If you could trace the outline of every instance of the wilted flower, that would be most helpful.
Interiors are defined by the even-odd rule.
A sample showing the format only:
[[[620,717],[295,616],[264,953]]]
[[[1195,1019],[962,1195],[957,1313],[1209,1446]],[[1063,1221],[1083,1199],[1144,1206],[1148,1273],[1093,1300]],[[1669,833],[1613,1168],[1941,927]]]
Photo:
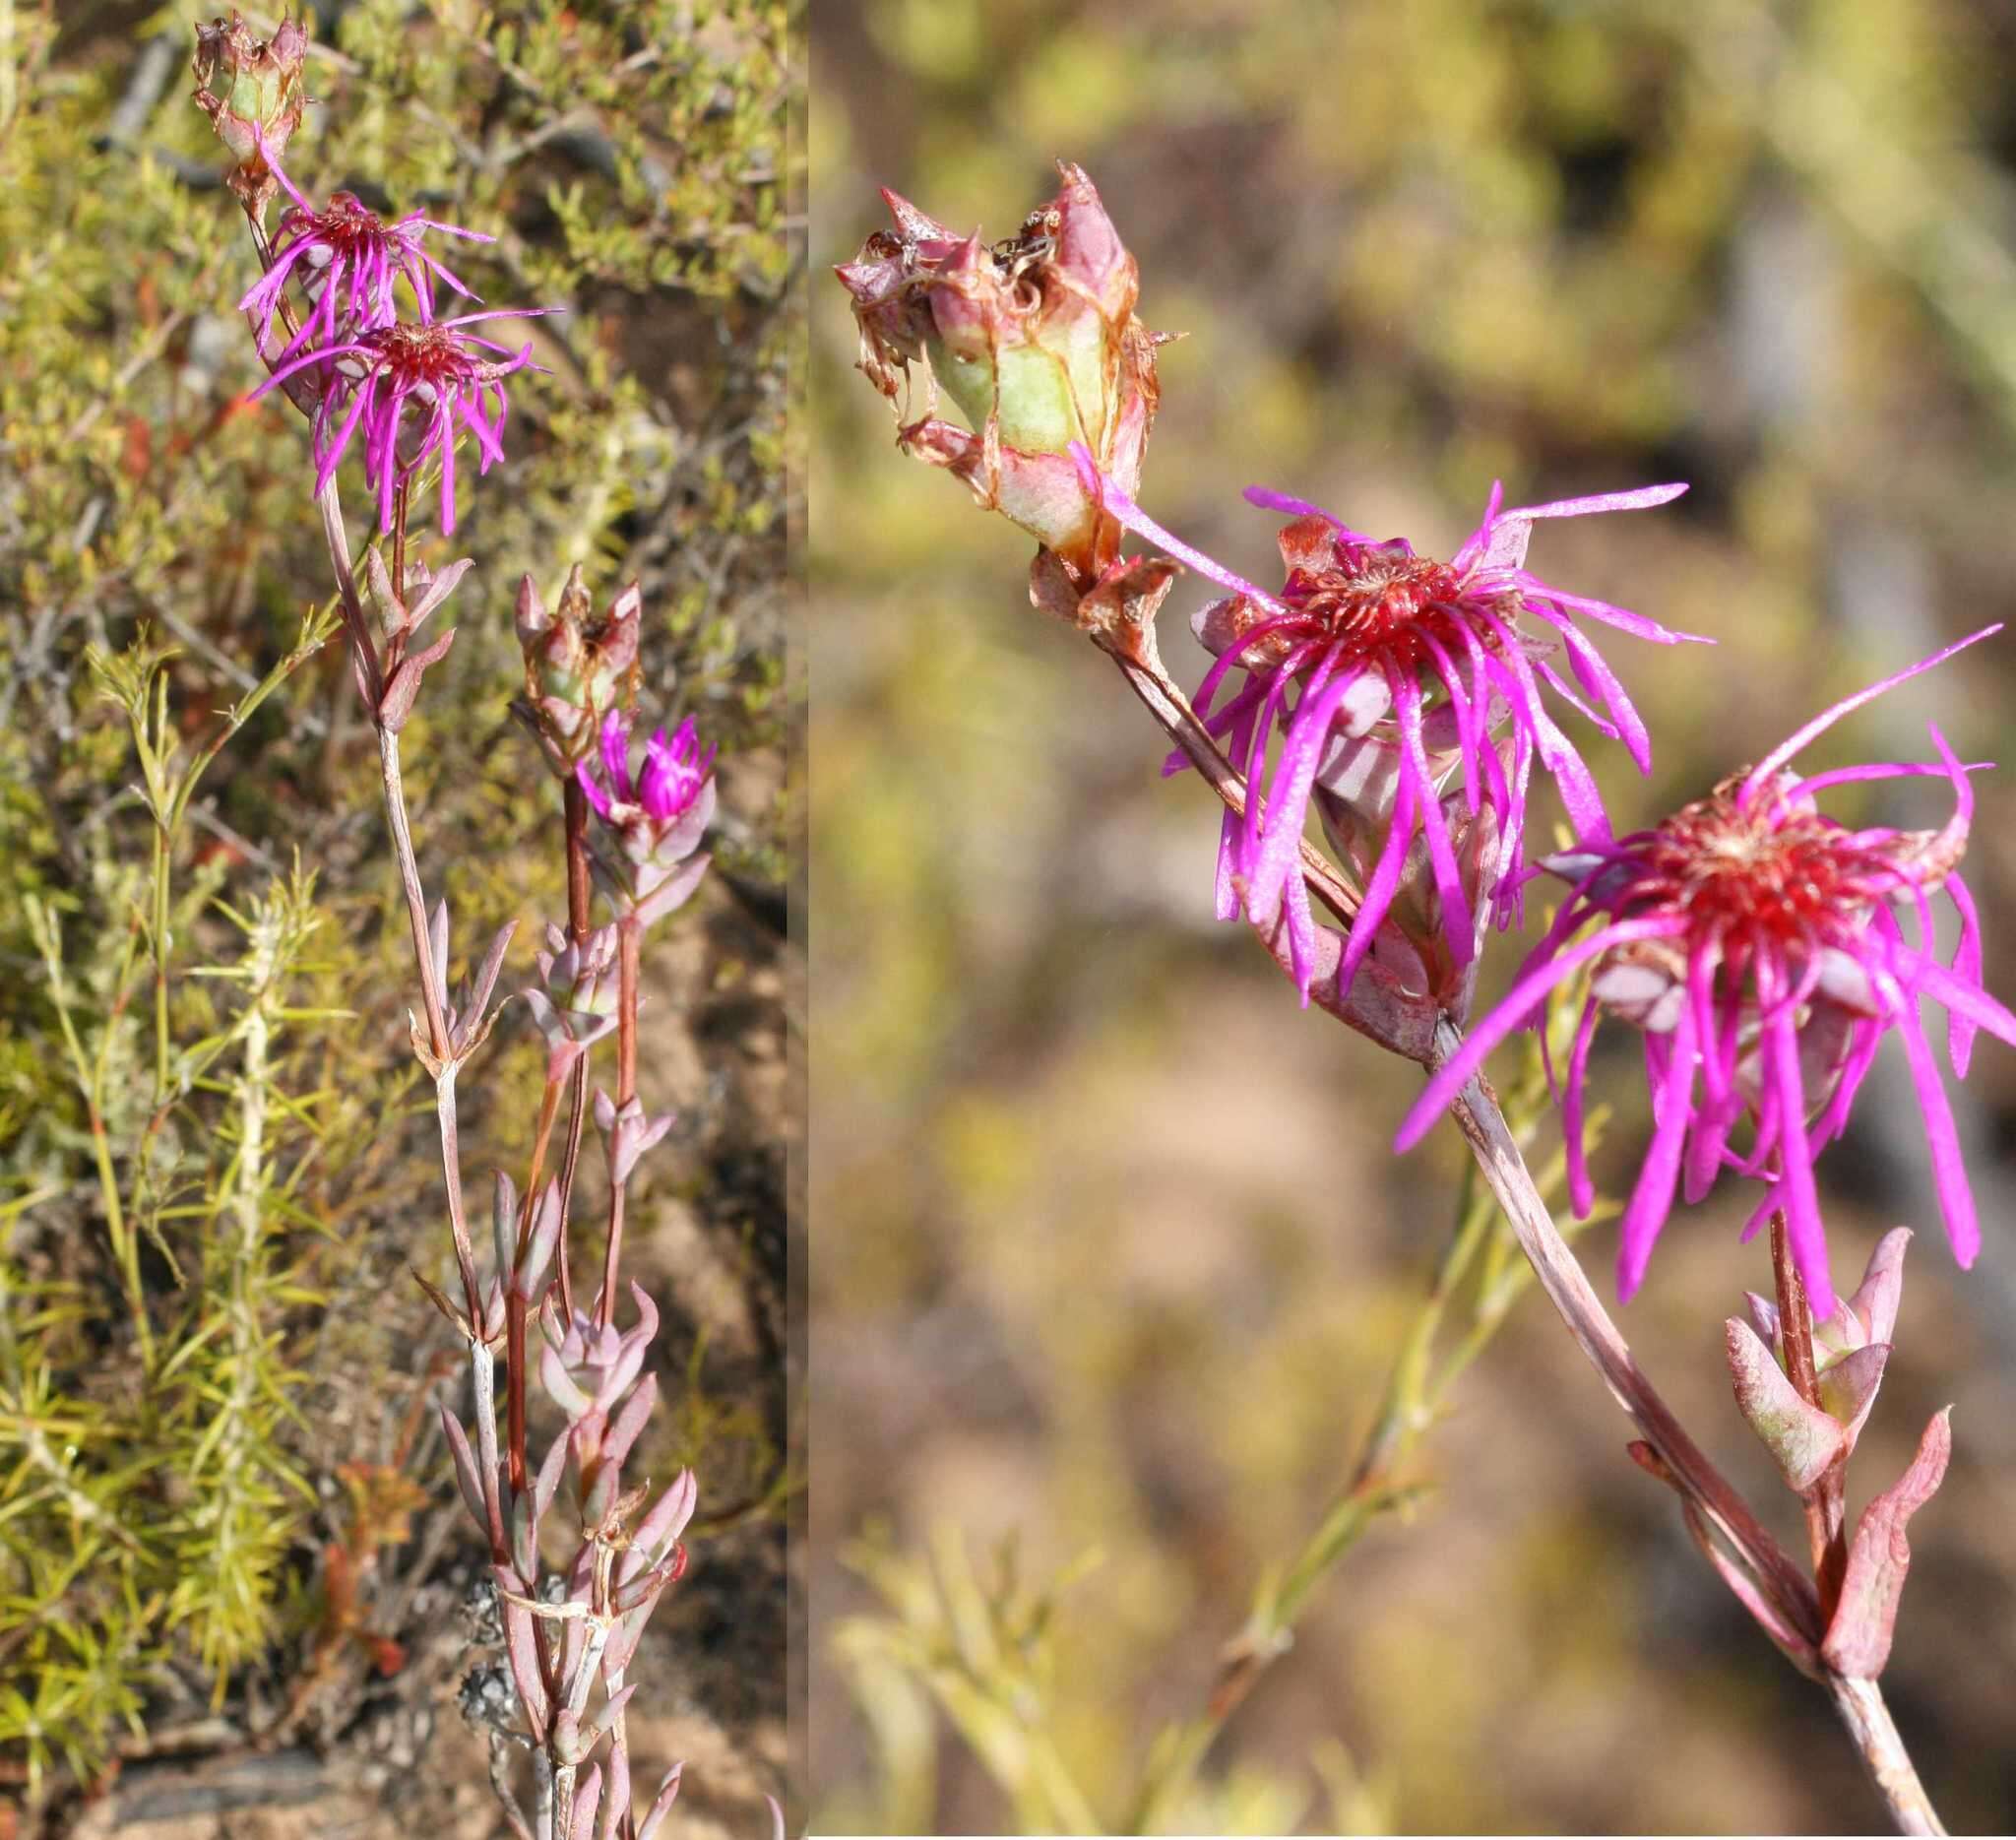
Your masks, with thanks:
[[[1310,801],[1363,886],[1338,982],[1346,989],[1391,915],[1421,958],[1446,961],[1447,977],[1429,977],[1451,1008],[1476,952],[1480,899],[1493,900],[1502,922],[1512,916],[1534,758],[1554,775],[1578,835],[1608,835],[1595,781],[1542,700],[1544,682],[1649,767],[1647,731],[1618,681],[1575,623],[1580,615],[1666,645],[1691,638],[1623,608],[1552,588],[1523,566],[1534,521],[1662,505],[1686,489],[1677,483],[1504,511],[1495,485],[1482,523],[1447,564],[1417,553],[1406,539],[1378,540],[1298,500],[1253,487],[1248,501],[1295,516],[1279,536],[1287,582],[1277,595],[1252,585],[1162,529],[1081,454],[1087,479],[1121,523],[1233,593],[1196,615],[1196,636],[1218,657],[1194,696],[1200,716],[1252,788],[1244,820],[1226,814],[1218,871],[1222,918],[1283,911],[1305,1002],[1315,926],[1300,891],[1299,851]],[[1561,652],[1578,684],[1609,712],[1591,709],[1554,666]],[[1242,687],[1215,710],[1212,705],[1234,667],[1246,672]],[[1270,780],[1265,767],[1277,725],[1287,738]],[[1441,790],[1460,768],[1461,796]],[[1398,902],[1417,883],[1424,898]]]
[[[284,363],[309,345],[330,346],[390,325],[398,318],[394,284],[404,276],[414,294],[421,322],[433,321],[435,277],[471,300],[479,298],[421,245],[428,230],[475,241],[493,241],[488,235],[434,221],[415,211],[390,224],[346,190],[333,193],[327,209],[316,211],[277,165],[273,169],[295,203],[281,217],[268,271],[239,303],[240,310],[260,317],[259,336],[263,351],[291,277],[312,300],[312,310],[273,363]]]
[[[566,778],[595,751],[605,718],[634,701],[641,600],[636,582],[619,594],[604,613],[597,617],[579,565],[570,574],[550,614],[531,574],[523,576],[517,602],[516,626],[525,658],[527,696],[516,708],[537,735],[551,767]]]
[[[896,400],[913,364],[922,360],[929,392],[921,418],[908,419],[908,403],[898,405],[899,442],[908,453],[955,472],[984,508],[1000,510],[1063,559],[1086,588],[1117,554],[1120,530],[1084,488],[1067,451],[1074,441],[1086,443],[1102,469],[1129,490],[1135,489],[1156,406],[1155,341],[1135,316],[1139,273],[1083,170],[1061,161],[1062,190],[1026,220],[1017,235],[988,247],[976,233],[964,238],[885,189],[898,229],[871,234],[855,261],[836,270],[853,300],[861,341],[860,367],[884,394]],[[933,414],[941,387],[968,419],[964,429]]]
[[[227,26],[221,19],[196,28],[197,47],[192,67],[200,88],[192,94],[238,163],[227,179],[232,189],[256,211],[261,210],[278,185],[273,168],[301,120],[304,102],[302,67],[310,40],[293,21],[284,22],[269,42],[258,39],[235,10]]]
[[[1941,766],[1872,765],[1798,777],[1788,764],[1802,747],[1847,713],[1999,628],[1994,625],[1831,707],[1752,767],[1653,829],[1614,841],[1590,840],[1544,865],[1570,884],[1568,899],[1509,994],[1430,1082],[1399,1133],[1398,1148],[1411,1148],[1502,1038],[1529,1020],[1548,992],[1593,959],[1595,971],[1572,1048],[1562,1101],[1573,1205],[1585,1215],[1594,1197],[1580,1141],[1584,1083],[1594,1024],[1605,1009],[1643,1030],[1657,1130],[1621,1223],[1618,1285],[1626,1300],[1637,1288],[1676,1189],[1698,1201],[1724,1165],[1769,1184],[1746,1232],[1782,1208],[1797,1269],[1819,1317],[1836,1307],[1812,1169],[1814,1154],[1845,1131],[1854,1098],[1886,1032],[1902,1040],[1925,1124],[1948,1237],[1963,1268],[1975,1260],[1981,1236],[1948,1102],[1919,1015],[1919,998],[1929,995],[1951,1012],[1949,1050],[1956,1075],[1964,1073],[1976,1027],[2016,1045],[2016,1017],[1983,990],[1976,910],[1957,874],[1974,806],[1967,773],[1933,729]],[[1939,831],[1852,830],[1818,811],[1816,793],[1841,783],[1928,774],[1949,777],[1958,800],[1954,817]],[[1960,942],[1951,968],[1932,958],[1929,896],[1944,887],[1962,916]],[[1918,916],[1922,944],[1908,944],[1893,908]],[[1738,1152],[1730,1139],[1746,1117],[1755,1125],[1750,1149]],[[1598,930],[1568,945],[1593,920]]]
[[[544,369],[532,363],[530,344],[505,358],[485,357],[477,349],[508,354],[509,348],[461,329],[474,322],[505,317],[535,317],[556,309],[489,309],[430,324],[398,321],[332,346],[319,347],[278,366],[253,395],[255,400],[303,369],[319,368],[326,382],[313,418],[317,493],[326,488],[357,427],[363,427],[366,480],[378,493],[382,533],[392,531],[395,493],[438,454],[441,466],[441,530],[445,536],[455,529],[454,449],[463,425],[475,436],[479,474],[503,458],[502,435],[509,405],[501,379],[523,368]],[[419,412],[414,430],[403,435],[401,422],[410,405]]]
[[[646,744],[644,767],[634,778],[629,767],[630,718],[612,709],[602,724],[598,779],[586,761],[576,769],[579,782],[601,822],[591,864],[613,903],[648,924],[681,905],[697,885],[711,858],[694,855],[715,809],[714,746],[702,750],[692,718],[684,720],[669,740],[661,727]]]

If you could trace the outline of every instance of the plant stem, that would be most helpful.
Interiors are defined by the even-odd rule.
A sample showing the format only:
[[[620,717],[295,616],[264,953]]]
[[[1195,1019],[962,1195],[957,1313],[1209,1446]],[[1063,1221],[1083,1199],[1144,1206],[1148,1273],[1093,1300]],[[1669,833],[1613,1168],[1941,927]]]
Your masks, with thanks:
[[[1488,1082],[1479,1073],[1460,1092],[1453,1114],[1550,1302],[1617,1400],[1672,1474],[1675,1484],[1704,1511],[1792,1626],[1817,1644],[1821,1635],[1817,1600],[1810,1584],[1734,1489],[1696,1446],[1639,1367],[1576,1259],[1562,1239],[1511,1135]],[[1461,1047],[1462,1034],[1446,1018],[1436,1029],[1437,1064],[1442,1064]]]
[[[1855,1741],[1874,1784],[1888,1806],[1898,1833],[1906,1835],[1942,1836],[1948,1833],[1925,1792],[1875,1681],[1829,1676],[1827,1683],[1837,1711]]]
[[[589,801],[577,779],[569,778],[563,785],[570,934],[575,944],[585,946],[592,931],[592,889],[588,847]],[[574,1308],[569,1256],[569,1224],[572,1196],[586,1117],[589,1065],[586,1053],[576,1059],[571,1082],[568,1131],[562,1163],[559,1197],[561,1228],[555,1258],[563,1312],[571,1322]]]
[[[633,916],[625,915],[618,922],[619,996],[618,1001],[618,1118],[637,1096],[637,1023],[642,930]],[[612,1320],[624,1220],[626,1181],[611,1177],[608,1236],[598,1321],[606,1328]]]
[[[1800,1397],[1818,1408],[1821,1404],[1807,1294],[1791,1252],[1785,1217],[1782,1210],[1773,1212],[1770,1234],[1786,1374]],[[1838,1459],[1801,1497],[1806,1517],[1813,1571],[1823,1623],[1831,1621],[1845,1575],[1847,1555],[1845,1533],[1845,1488],[1842,1462]]]
[[[170,837],[165,821],[158,815],[155,827],[153,858],[153,942],[156,1052],[155,1107],[163,1105],[168,1087],[169,1047],[168,990],[167,975],[170,863]]]
[[[1691,1441],[1641,1370],[1557,1230],[1507,1128],[1490,1087],[1480,1073],[1464,1087],[1453,1113],[1549,1300],[1616,1398],[1663,1461],[1670,1481],[1721,1533],[1779,1614],[1817,1650],[1825,1627],[1818,1595],[1737,1493]],[[1910,1834],[1944,1833],[1874,1681],[1828,1674],[1823,1681],[1900,1832]],[[1461,1033],[1446,1018],[1437,1028],[1438,1059],[1443,1062],[1461,1047]]]
[[[395,494],[395,525],[393,537],[393,562],[392,577],[394,598],[403,603],[407,599],[406,572],[407,528],[409,501],[409,483],[403,480],[397,486]]]
[[[451,1046],[443,1012],[443,998],[437,983],[423,891],[420,885],[405,801],[397,733],[380,728],[378,733],[385,803],[408,911],[413,950],[420,983],[429,1048],[437,1060],[447,1060]]]

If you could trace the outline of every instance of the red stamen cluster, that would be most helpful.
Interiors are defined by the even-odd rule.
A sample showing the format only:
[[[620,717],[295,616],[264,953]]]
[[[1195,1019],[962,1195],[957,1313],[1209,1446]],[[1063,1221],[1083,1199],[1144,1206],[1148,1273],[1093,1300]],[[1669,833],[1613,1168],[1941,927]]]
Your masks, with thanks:
[[[1355,544],[1339,540],[1333,544],[1334,565],[1315,569],[1292,568],[1282,593],[1283,602],[1324,627],[1328,636],[1350,656],[1383,655],[1409,670],[1432,662],[1424,640],[1431,637],[1447,656],[1462,657],[1465,641],[1450,609],[1463,592],[1457,572],[1448,565],[1412,552],[1405,544]]]
[[[1878,852],[1857,844],[1841,826],[1812,811],[1757,799],[1746,805],[1737,795],[1740,774],[1629,844],[1634,886],[1629,911],[1676,910],[1687,916],[1696,938],[1716,937],[1731,943],[1764,937],[1782,947],[1818,944],[1840,929],[1845,919],[1894,887],[1899,875]]]

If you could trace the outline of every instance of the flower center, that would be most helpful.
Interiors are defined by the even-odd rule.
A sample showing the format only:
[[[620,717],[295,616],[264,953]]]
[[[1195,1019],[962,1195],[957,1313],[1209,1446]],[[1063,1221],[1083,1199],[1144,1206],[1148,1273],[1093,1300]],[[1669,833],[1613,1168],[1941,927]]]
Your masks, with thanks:
[[[379,365],[398,384],[412,385],[422,383],[439,386],[465,382],[474,373],[475,366],[457,343],[452,330],[435,325],[399,322],[362,336],[362,342],[377,349]]]
[[[1896,880],[1895,868],[1878,856],[1852,843],[1839,826],[1813,812],[1787,808],[1763,795],[1746,808],[1735,797],[1735,779],[1669,818],[1637,845],[1634,853],[1641,867],[1630,909],[1678,908],[1702,935],[1774,942],[1780,947],[1820,941],[1847,921],[1853,921]]]
[[[1462,657],[1468,649],[1454,607],[1461,595],[1460,577],[1451,566],[1415,553],[1404,541],[1374,545],[1337,541],[1333,546],[1334,564],[1320,569],[1293,568],[1284,588],[1281,599],[1321,628],[1351,657],[1377,655],[1407,670],[1434,662],[1429,640],[1448,657]],[[1473,635],[1489,644],[1492,636],[1472,628]]]
[[[384,246],[390,239],[384,225],[376,214],[368,210],[350,193],[333,193],[328,209],[307,219],[304,231],[334,251],[352,257],[366,250]]]

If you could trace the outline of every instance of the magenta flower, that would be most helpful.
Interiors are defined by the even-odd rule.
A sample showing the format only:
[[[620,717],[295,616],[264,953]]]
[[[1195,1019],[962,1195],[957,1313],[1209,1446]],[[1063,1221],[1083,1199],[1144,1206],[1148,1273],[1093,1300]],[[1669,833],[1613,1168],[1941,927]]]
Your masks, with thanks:
[[[1277,596],[1252,585],[1164,531],[1105,477],[1103,504],[1121,523],[1233,593],[1196,616],[1198,639],[1219,656],[1194,696],[1200,716],[1256,792],[1242,822],[1228,812],[1222,827],[1220,917],[1270,915],[1285,904],[1291,950],[1306,1003],[1314,927],[1296,864],[1312,797],[1334,835],[1345,831],[1364,886],[1338,979],[1346,991],[1389,914],[1418,835],[1423,837],[1445,950],[1459,972],[1475,959],[1480,921],[1472,916],[1473,889],[1495,906],[1501,925],[1516,914],[1527,795],[1536,755],[1558,783],[1577,836],[1607,837],[1607,825],[1592,775],[1542,700],[1544,683],[1649,767],[1649,736],[1619,682],[1576,624],[1578,614],[1666,645],[1692,639],[1634,612],[1551,587],[1523,566],[1534,520],[1664,505],[1686,490],[1674,483],[1502,512],[1495,484],[1482,523],[1448,564],[1418,554],[1404,539],[1380,541],[1292,497],[1249,487],[1249,502],[1296,515],[1279,539],[1288,579]],[[1554,666],[1560,651],[1581,687],[1609,713],[1593,710]],[[1357,849],[1358,823],[1369,814],[1384,834],[1371,848]],[[1213,704],[1232,668],[1245,671],[1245,683],[1217,709]],[[1264,776],[1276,725],[1287,736],[1271,779]],[[1441,792],[1456,767],[1464,774],[1460,808]],[[1079,465],[1092,482],[1091,458],[1079,449]],[[1509,724],[1509,751],[1495,732]]]
[[[1506,1035],[1534,1018],[1552,989],[1595,960],[1561,1096],[1572,1202],[1586,1216],[1594,1199],[1582,1143],[1584,1086],[1594,1026],[1605,1009],[1641,1029],[1657,1126],[1621,1224],[1617,1287],[1626,1301],[1636,1291],[1676,1191],[1696,1202],[1725,1166],[1767,1184],[1745,1237],[1779,1209],[1817,1318],[1835,1309],[1812,1168],[1815,1154],[1845,1131],[1854,1099],[1887,1032],[1902,1041],[1923,1117],[1947,1233],[1960,1265],[1972,1265],[1981,1236],[1948,1102],[1919,1015],[1919,998],[1929,995],[1950,1011],[1949,1053],[1956,1076],[1964,1074],[1977,1027],[2016,1046],[2016,1017],[1983,990],[1976,908],[1957,872],[1974,807],[1967,773],[1934,728],[1939,766],[1877,764],[1797,777],[1788,763],[1821,731],[1876,695],[1995,631],[1994,625],[1829,708],[1750,769],[1656,827],[1612,842],[1597,838],[1543,865],[1571,884],[1569,898],[1506,997],[1435,1075],[1402,1126],[1396,1147],[1411,1148]],[[1956,811],[1942,831],[1852,830],[1820,813],[1815,794],[1839,783],[1922,775],[1950,778]],[[1943,887],[1961,915],[1961,936],[1950,968],[1933,959],[1929,896]],[[1917,916],[1920,944],[1906,940],[1898,909]],[[1747,1151],[1731,1142],[1746,1118],[1753,1127]]]
[[[669,741],[662,726],[646,744],[645,764],[634,780],[629,770],[627,720],[613,709],[605,719],[601,734],[601,764],[607,785],[597,782],[585,762],[575,770],[585,793],[602,819],[614,820],[619,806],[637,806],[655,826],[665,827],[692,807],[710,774],[717,748],[711,745],[702,753],[693,718],[685,718]]]
[[[474,322],[503,317],[535,317],[556,309],[492,309],[433,323],[396,321],[335,345],[318,347],[278,365],[253,395],[254,401],[300,371],[319,366],[325,385],[313,420],[317,493],[328,486],[354,432],[363,427],[366,480],[378,493],[381,532],[392,531],[394,496],[437,454],[441,464],[441,528],[444,535],[454,532],[455,445],[464,425],[475,437],[479,474],[503,458],[502,435],[509,405],[501,379],[523,368],[544,369],[532,363],[530,344],[511,355],[508,348],[461,329]],[[410,407],[417,412],[411,429],[401,428]]]
[[[473,301],[480,298],[421,245],[427,230],[483,242],[495,240],[488,235],[436,222],[416,211],[390,224],[346,190],[333,193],[328,208],[317,212],[276,163],[273,169],[295,202],[281,218],[270,267],[239,304],[240,311],[262,315],[259,338],[264,350],[291,276],[314,302],[312,311],[274,362],[284,363],[309,345],[330,346],[390,325],[396,320],[395,284],[403,276],[412,290],[422,323],[434,320],[434,278]]]
[[[629,718],[612,709],[602,723],[598,779],[586,761],[576,768],[579,783],[600,820],[599,834],[593,847],[592,866],[599,883],[617,907],[649,924],[683,903],[697,885],[711,858],[695,855],[715,808],[716,791],[712,771],[716,747],[702,748],[691,717],[682,722],[669,740],[662,727],[647,741],[642,769],[633,777],[629,762]]]

